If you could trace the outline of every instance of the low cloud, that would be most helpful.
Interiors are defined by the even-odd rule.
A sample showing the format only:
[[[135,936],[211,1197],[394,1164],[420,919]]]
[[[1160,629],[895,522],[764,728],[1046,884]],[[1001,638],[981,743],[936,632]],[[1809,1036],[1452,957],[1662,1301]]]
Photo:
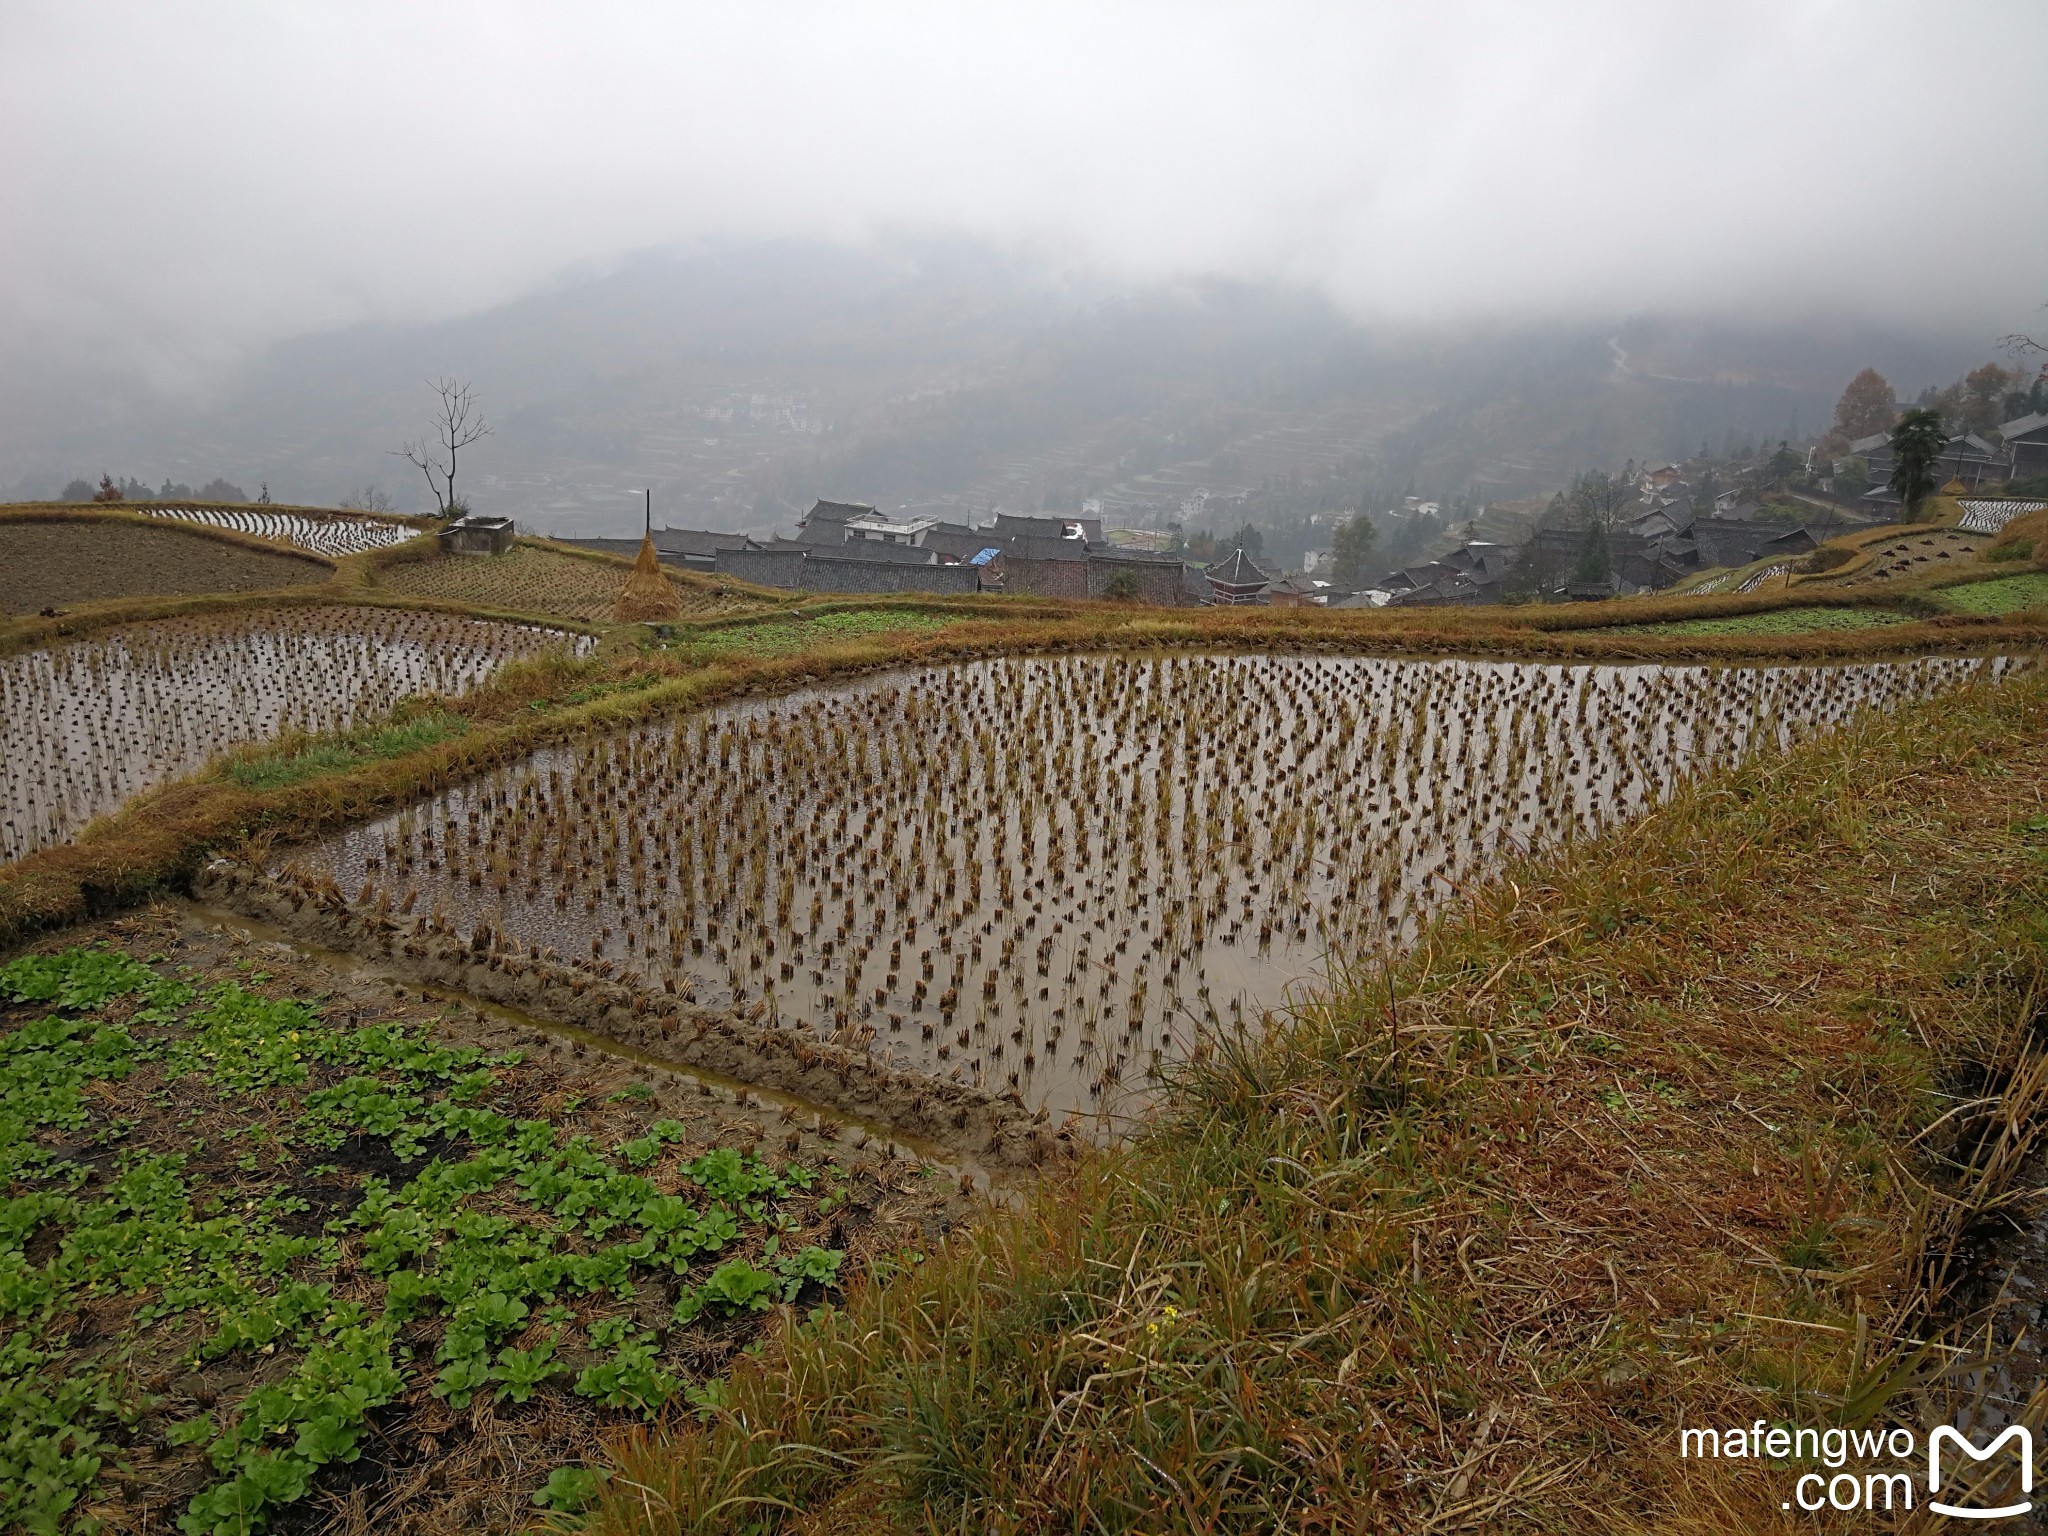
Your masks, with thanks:
[[[1659,6],[1633,4],[786,4],[771,6],[252,4],[14,5],[0,26],[0,106],[11,148],[0,168],[11,233],[0,245],[0,344],[22,357],[95,351],[160,382],[202,377],[271,339],[353,322],[439,318],[506,300],[574,264],[703,239],[965,235],[1123,277],[1208,273],[1300,282],[1369,317],[1418,320],[1606,316],[1646,308],[1849,315],[2001,331],[2028,323],[2048,294],[2048,130],[2022,73],[2048,53],[2048,11],[2033,0],[1926,8],[1890,0]]]

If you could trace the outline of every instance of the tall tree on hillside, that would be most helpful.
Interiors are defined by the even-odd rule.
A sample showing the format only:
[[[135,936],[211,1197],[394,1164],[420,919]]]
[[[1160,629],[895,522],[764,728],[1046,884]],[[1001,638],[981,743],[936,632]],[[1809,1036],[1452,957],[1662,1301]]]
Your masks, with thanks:
[[[2008,421],[2031,413],[2048,411],[2048,367],[2042,367],[2030,382],[2021,370],[2013,372],[2013,385],[2001,402],[2000,419]]]
[[[1336,528],[1333,539],[1332,580],[1338,585],[1356,590],[1369,581],[1373,574],[1372,565],[1377,537],[1376,531],[1367,514],[1363,510]]]
[[[1936,488],[1934,468],[1948,436],[1938,412],[1922,408],[1907,410],[1890,433],[1890,444],[1894,465],[1888,484],[1903,499],[1906,522],[1917,521],[1923,503]]]
[[[1895,400],[1893,387],[1874,369],[1866,368],[1852,379],[1837,403],[1834,423],[1829,434],[1829,442],[1836,450],[1863,438],[1889,430],[1894,422]]]
[[[1578,559],[1571,575],[1571,584],[1574,589],[1611,587],[1613,574],[1612,552],[1607,525],[1596,520],[1587,524]]]
[[[1598,526],[1604,533],[1612,530],[1636,496],[1635,487],[1623,478],[1611,476],[1602,471],[1592,471],[1575,480],[1569,496],[1569,505],[1579,526]]]
[[[1980,433],[2000,424],[2006,396],[2018,381],[2018,376],[1993,361],[1970,372],[1963,380],[1962,424],[1966,430]]]
[[[463,515],[467,509],[455,493],[458,452],[492,433],[476,403],[470,383],[444,377],[428,382],[438,398],[429,436],[405,442],[393,455],[404,457],[423,472],[440,515],[448,520]]]
[[[1791,450],[1788,442],[1782,439],[1764,467],[1767,483],[1773,487],[1784,487],[1801,468],[1801,457]]]
[[[1852,455],[1836,461],[1833,466],[1833,499],[1839,504],[1857,499],[1868,489],[1871,479],[1869,462],[1863,457]]]

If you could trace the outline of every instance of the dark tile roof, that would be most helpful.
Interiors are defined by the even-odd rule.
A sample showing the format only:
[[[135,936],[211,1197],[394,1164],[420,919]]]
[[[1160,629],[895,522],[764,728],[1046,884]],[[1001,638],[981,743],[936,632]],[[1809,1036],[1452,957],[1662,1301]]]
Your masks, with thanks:
[[[816,553],[834,558],[863,562],[902,565],[927,565],[938,563],[938,553],[930,548],[897,544],[877,540],[855,538],[826,548],[816,548]]]
[[[1256,565],[1241,547],[1236,549],[1223,561],[1208,568],[1207,575],[1211,582],[1235,587],[1264,585],[1271,578]]]
[[[683,556],[708,561],[714,559],[718,550],[744,547],[748,541],[745,535],[701,530],[658,528],[652,532],[658,554]]]
[[[1069,526],[1078,527],[1083,538],[1096,545],[1104,542],[1100,518],[1048,515],[1041,516],[999,513],[995,516],[994,533],[1006,537],[1062,538]]]
[[[1090,549],[1087,557],[1090,561],[1100,563],[1147,564],[1181,564],[1181,556],[1156,551],[1116,548]]]
[[[1054,537],[1006,536],[997,533],[995,539],[1013,557],[1023,559],[1056,560],[1086,560],[1088,551],[1084,540]]]
[[[942,558],[965,560],[987,548],[1001,546],[1003,541],[989,531],[978,531],[961,524],[942,524],[926,533],[919,547],[935,552]]]
[[[1798,554],[1809,552],[1818,547],[1818,541],[1809,529],[1803,526],[1789,529],[1766,541],[1759,551],[1759,555]]]
[[[1702,566],[1731,567],[1745,565],[1758,558],[1765,543],[1785,530],[1781,527],[1734,519],[1703,519],[1693,524],[1692,535]]]

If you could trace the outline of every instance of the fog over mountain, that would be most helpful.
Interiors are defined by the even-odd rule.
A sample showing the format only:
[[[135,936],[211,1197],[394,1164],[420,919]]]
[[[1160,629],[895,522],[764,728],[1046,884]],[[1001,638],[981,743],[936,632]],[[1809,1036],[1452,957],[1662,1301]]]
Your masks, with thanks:
[[[1813,432],[1849,373],[1874,362],[1906,393],[1981,361],[2048,301],[2048,128],[2020,90],[1978,89],[1964,115],[1931,112],[1930,14],[1903,3],[1718,5],[788,6],[728,11],[628,6],[11,6],[0,19],[0,199],[18,214],[0,259],[0,486],[35,495],[83,473],[270,482],[278,495],[325,499],[370,481],[421,504],[387,451],[422,422],[428,374],[472,379],[497,430],[472,458],[476,502],[564,532],[629,522],[631,491],[653,484],[679,520],[756,524],[817,493],[982,508],[1096,494],[1143,504],[1187,487],[1332,467],[1442,495],[1522,495],[1590,463],[1695,450],[1704,438]],[[2048,10],[1987,0],[1944,8],[1938,30],[2010,59],[2042,58]],[[1958,211],[1944,195],[1962,162],[1982,195]]]

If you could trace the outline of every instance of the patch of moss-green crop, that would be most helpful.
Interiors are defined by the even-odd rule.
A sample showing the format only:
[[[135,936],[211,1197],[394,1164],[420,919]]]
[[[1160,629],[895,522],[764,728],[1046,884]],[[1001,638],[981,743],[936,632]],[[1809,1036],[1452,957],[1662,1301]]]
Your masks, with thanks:
[[[1911,616],[1892,610],[1865,607],[1833,606],[1782,610],[1715,618],[1706,618],[1618,628],[1607,633],[1680,636],[1793,634],[1827,631],[1850,631],[1908,622]]]
[[[2048,607],[2048,572],[2030,572],[1951,587],[1942,590],[1937,596],[1943,605],[1955,611],[1980,614],[2001,614],[2037,607]]]
[[[677,648],[707,656],[744,656],[770,658],[800,654],[841,642],[884,633],[933,632],[961,621],[961,615],[862,610],[822,614],[814,617],[749,624],[701,632],[676,641]]]
[[[228,767],[227,776],[247,788],[268,790],[285,787],[325,773],[347,770],[371,761],[397,758],[466,734],[470,723],[460,715],[438,712],[398,724],[361,730],[303,746],[285,747]]]
[[[804,1240],[844,1195],[833,1174],[720,1145],[690,1156],[682,1122],[650,1118],[616,1141],[579,1130],[574,1099],[550,1114],[514,1078],[522,1057],[440,1044],[416,1026],[328,1020],[313,1003],[267,996],[233,981],[202,987],[116,948],[77,948],[0,967],[0,1120],[0,1529],[71,1531],[127,1447],[152,1442],[184,1505],[175,1522],[185,1536],[251,1536],[308,1495],[323,1467],[357,1460],[377,1410],[423,1390],[462,1411],[474,1400],[518,1406],[539,1395],[649,1418],[687,1397],[711,1333],[838,1285],[843,1250]],[[560,1508],[564,1477],[543,1491]]]

